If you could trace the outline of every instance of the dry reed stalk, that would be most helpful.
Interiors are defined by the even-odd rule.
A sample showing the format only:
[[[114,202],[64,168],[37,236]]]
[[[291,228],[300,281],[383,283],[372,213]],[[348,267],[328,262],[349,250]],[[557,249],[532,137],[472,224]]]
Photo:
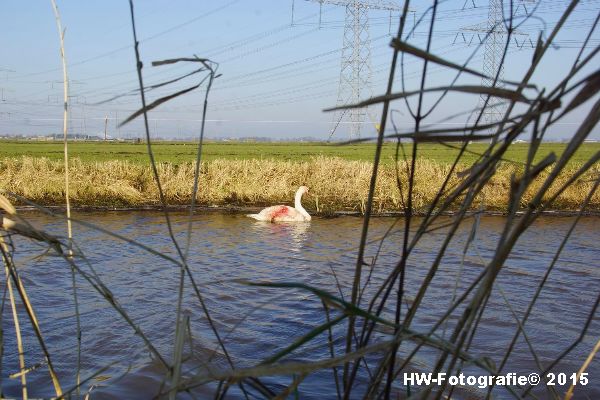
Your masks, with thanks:
[[[45,344],[39,323],[24,286],[19,276],[17,275],[13,265],[9,270],[10,273],[27,313],[41,348],[44,354],[46,364],[47,364],[49,373],[54,387],[55,392],[58,397],[62,396],[62,389],[57,375],[52,362],[50,354]]]
[[[176,329],[174,356],[173,365],[171,375],[171,388],[175,388],[178,387],[181,376],[181,368],[183,360],[183,350],[185,338],[185,328],[189,323],[189,316],[185,315],[183,318],[178,320],[179,327]],[[175,400],[177,394],[176,390],[170,390],[169,393],[169,400]]]
[[[22,389],[22,398],[25,400],[28,398],[27,391],[26,370],[20,325],[11,280],[10,281],[9,264],[12,261],[8,258],[9,250],[2,236],[0,236],[0,248],[2,252],[5,269],[6,284],[8,288],[9,296],[13,318],[13,322],[15,329],[15,335],[17,344],[20,372],[20,377]]]
[[[575,381],[579,382],[582,375],[590,364],[598,351],[600,351],[600,340],[598,340],[596,344],[589,354],[585,361],[577,373]],[[569,400],[572,398],[575,387],[573,383],[569,388],[565,395],[564,400]]]
[[[60,42],[60,50],[63,74],[63,100],[64,102],[63,117],[64,169],[64,177],[65,183],[64,187],[65,193],[66,210],[67,218],[67,230],[69,241],[72,241],[72,227],[70,219],[71,215],[70,210],[69,181],[69,168],[68,145],[68,115],[69,109],[68,105],[69,87],[64,42],[65,30],[62,29],[61,18],[55,0],[51,0],[51,2],[55,16]],[[72,251],[68,250],[71,254],[72,257]]]
[[[7,212],[10,215],[15,215],[16,213],[16,209],[12,204],[4,195],[0,193],[0,208]]]
[[[63,115],[64,172],[67,233],[69,243],[68,256],[73,257],[72,243],[73,237],[71,217],[69,174],[68,130],[69,106],[68,100],[69,98],[69,81],[67,69],[67,64],[64,39],[66,29],[63,30],[60,14],[55,0],[51,0],[52,7],[54,12],[60,43],[60,52],[62,65],[63,79],[63,100],[64,104]],[[75,274],[74,269],[71,269],[72,285],[74,296],[78,350],[77,373],[76,371],[77,394],[79,394],[81,359],[81,326]]]
[[[44,354],[46,363],[48,366],[49,373],[57,396],[62,396],[62,390],[49,353],[45,344],[37,318],[23,284],[18,274],[14,265],[11,260],[7,255],[7,248],[5,243],[2,239],[2,245],[0,248],[3,254],[3,258],[8,276],[7,281],[10,290],[10,279],[14,283],[23,305],[26,311],[33,328],[39,344]],[[3,218],[1,228],[6,231],[11,230],[22,225],[6,218]],[[25,375],[22,370],[22,377]],[[21,348],[20,353],[23,353]]]

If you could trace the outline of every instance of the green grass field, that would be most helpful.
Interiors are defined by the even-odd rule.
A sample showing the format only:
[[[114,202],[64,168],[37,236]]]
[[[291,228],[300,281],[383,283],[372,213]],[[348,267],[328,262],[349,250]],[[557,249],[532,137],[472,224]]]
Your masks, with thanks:
[[[210,161],[216,159],[252,159],[305,160],[318,155],[337,157],[348,160],[372,160],[375,146],[373,143],[342,145],[319,143],[288,143],[206,142],[203,149],[203,161]],[[117,160],[125,160],[137,163],[148,163],[148,156],[145,144],[105,142],[79,142],[69,143],[69,153],[71,157],[77,157],[86,162]],[[52,160],[63,159],[63,146],[61,142],[9,141],[0,141],[0,158],[25,156],[38,157],[46,157]],[[169,142],[157,142],[152,145],[157,162],[170,162],[176,164],[194,160],[197,146],[193,143]],[[418,157],[445,164],[453,162],[457,150],[438,144],[420,144]],[[576,163],[583,163],[593,154],[600,151],[600,143],[586,143],[578,152],[571,162]],[[516,162],[525,160],[528,144],[513,144],[505,157]],[[566,145],[561,143],[543,143],[537,158],[538,160],[553,150],[558,156],[563,151]],[[389,143],[384,146],[382,161],[390,164],[394,158],[395,144]],[[484,143],[469,144],[468,150],[475,153],[481,153],[488,145]],[[476,158],[476,154],[465,154],[462,163],[472,163]]]

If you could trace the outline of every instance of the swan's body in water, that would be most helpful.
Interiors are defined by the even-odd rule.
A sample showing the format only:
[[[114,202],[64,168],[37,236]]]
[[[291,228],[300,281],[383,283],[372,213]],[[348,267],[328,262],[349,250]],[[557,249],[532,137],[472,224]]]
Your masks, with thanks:
[[[260,221],[277,222],[295,222],[310,221],[311,217],[301,205],[301,199],[303,194],[308,192],[308,187],[302,185],[297,191],[295,197],[295,207],[291,207],[283,205],[272,206],[264,209],[259,214],[249,214],[247,216]]]

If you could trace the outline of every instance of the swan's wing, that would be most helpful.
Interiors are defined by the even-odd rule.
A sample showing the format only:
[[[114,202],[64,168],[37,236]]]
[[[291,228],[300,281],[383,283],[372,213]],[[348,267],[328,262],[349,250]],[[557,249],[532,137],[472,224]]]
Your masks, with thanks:
[[[292,207],[285,206],[287,210],[280,209],[277,214],[273,216],[271,220],[273,221],[290,222],[305,221],[305,216],[296,209]]]
[[[259,214],[266,216],[267,216],[271,219],[287,215],[290,213],[290,209],[293,210],[293,208],[288,206],[282,205],[276,205],[278,206],[273,206],[263,209]]]

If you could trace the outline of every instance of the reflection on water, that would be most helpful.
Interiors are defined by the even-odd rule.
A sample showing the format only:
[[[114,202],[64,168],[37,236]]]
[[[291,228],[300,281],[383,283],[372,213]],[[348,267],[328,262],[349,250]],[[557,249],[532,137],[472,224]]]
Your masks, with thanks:
[[[315,219],[309,223],[261,223],[239,215],[211,214],[195,216],[189,260],[194,277],[235,367],[245,367],[258,363],[325,321],[322,303],[312,295],[297,289],[278,289],[244,285],[239,281],[303,282],[349,299],[361,222],[358,218]],[[77,260],[87,274],[93,270],[110,289],[118,303],[168,360],[173,351],[179,268],[132,245],[76,225],[76,240],[86,258]],[[587,318],[600,288],[598,217],[583,218],[553,270],[527,324],[527,335],[544,367],[578,338],[579,328]],[[155,396],[166,373],[159,360],[150,355],[141,337],[79,275],[78,282],[82,330],[82,376],[88,376],[106,365],[112,366],[101,375],[111,378],[92,390],[93,398],[145,399]],[[497,365],[515,330],[514,314],[522,317],[572,218],[543,218],[521,238],[502,270],[471,347],[473,354],[490,357]],[[75,321],[70,269],[63,261],[35,243],[17,241],[17,263],[65,388],[74,384],[76,358]],[[457,289],[459,293],[479,275],[494,251],[504,219],[488,216],[482,219],[475,244],[463,259],[462,252],[471,226],[465,225],[451,243],[413,324],[413,328],[425,332],[439,319]],[[186,375],[205,372],[207,363],[214,368],[228,368],[229,361],[210,330],[193,288],[187,281],[184,296],[184,311],[190,318],[190,329],[184,349]],[[131,213],[91,213],[78,216],[176,258],[176,253],[160,213],[135,212]],[[433,232],[415,249],[406,269],[406,298],[410,305],[445,236],[442,230]],[[19,369],[12,320],[7,306],[3,315],[4,356],[1,374],[4,395],[20,396],[19,380],[7,377]],[[402,240],[401,233],[395,230],[382,245],[375,269],[364,274],[371,278],[363,296],[368,299],[398,262]],[[334,398],[336,392],[331,370],[311,374],[300,386],[301,399]],[[600,335],[600,327],[596,316],[581,344],[553,370],[571,373],[577,371]],[[510,372],[527,373],[539,370],[526,342],[520,339],[509,361]],[[322,337],[295,351],[288,360],[313,360],[329,356],[327,336]],[[28,374],[31,396],[46,397],[53,395],[46,371],[41,368]],[[376,256],[380,238],[394,221],[390,218],[373,219],[367,261]],[[600,363],[592,363],[588,368],[591,383],[576,390],[577,395],[600,398]],[[29,326],[24,325],[25,353],[28,366],[43,360]],[[64,232],[63,223],[38,214],[29,214],[31,222],[51,232]],[[411,370],[429,372],[437,353],[423,350],[411,365]],[[185,243],[186,216],[174,215],[176,238]],[[290,382],[290,377],[277,377],[264,380],[271,388],[281,388]],[[199,387],[197,397],[204,398],[214,391],[215,386]],[[236,386],[228,392],[228,398],[243,398]],[[496,390],[494,395],[503,399],[507,392]],[[342,326],[333,335],[340,338],[344,331]],[[544,399],[546,392],[540,387],[537,394]],[[510,304],[509,308],[499,292],[500,288]],[[452,332],[453,317],[446,333]],[[394,319],[389,309],[384,316]],[[461,278],[455,282],[461,264]],[[557,388],[559,394],[567,388]]]
[[[307,233],[310,226],[310,222],[305,222],[273,223],[261,221],[252,221],[252,232],[256,235],[272,235],[277,242],[288,242],[287,246],[282,247],[282,251],[287,251],[300,252],[306,239]]]

